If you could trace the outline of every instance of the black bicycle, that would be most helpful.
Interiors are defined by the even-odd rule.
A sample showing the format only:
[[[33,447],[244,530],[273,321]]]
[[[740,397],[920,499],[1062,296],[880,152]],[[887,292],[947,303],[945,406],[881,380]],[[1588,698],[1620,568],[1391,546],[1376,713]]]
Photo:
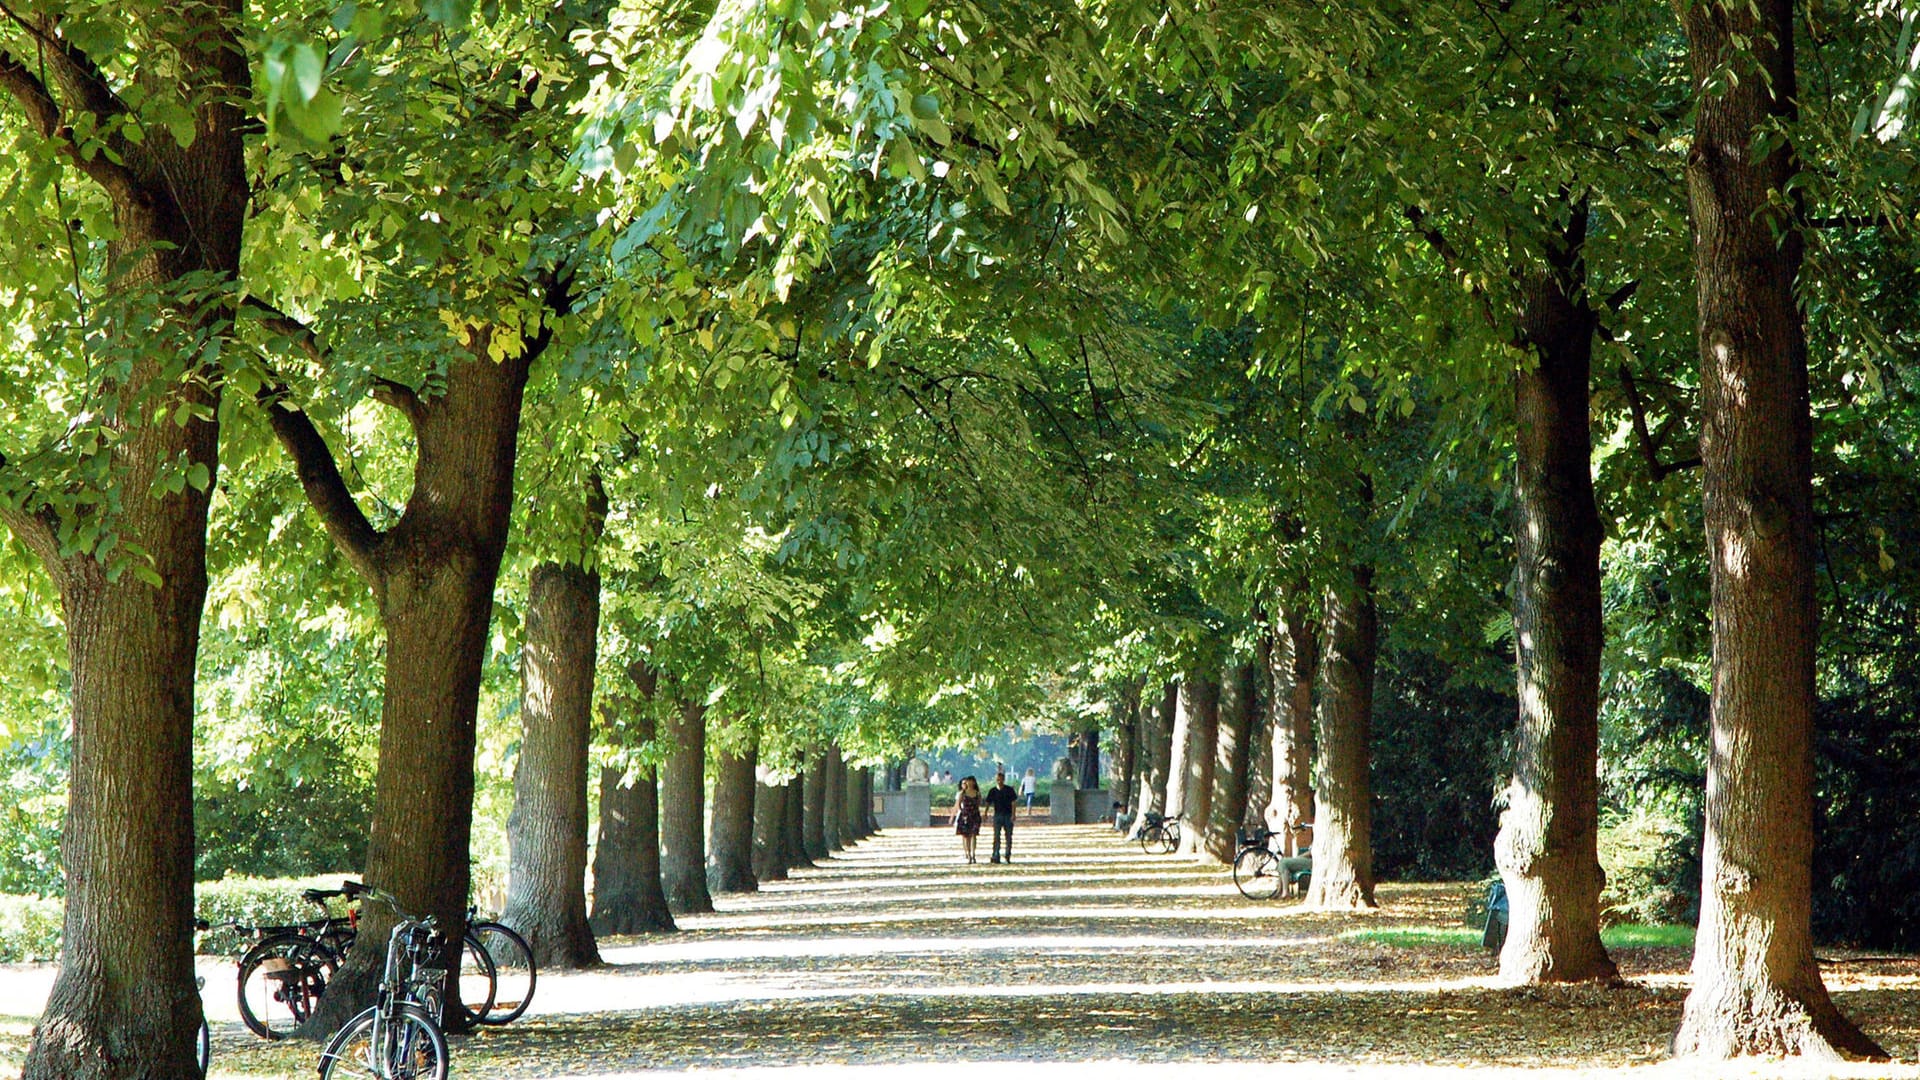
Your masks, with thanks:
[[[250,927],[239,924],[222,924],[259,939],[240,959],[238,971],[238,1004],[242,1022],[256,1035],[271,1040],[285,1037],[310,1018],[326,985],[342,961],[356,934],[357,914],[350,909],[344,916],[333,915],[326,901],[347,895],[341,890],[304,890],[303,898],[321,907],[322,917],[305,923],[280,926]]]
[[[301,896],[322,909],[322,917],[303,924],[265,928],[225,924],[260,940],[242,956],[239,966],[239,1008],[244,1024],[258,1036],[272,1040],[286,1037],[313,1015],[322,994],[357,937],[358,915],[350,906],[344,915],[335,915],[327,903],[336,898],[351,901],[364,894],[365,885],[348,881],[339,889],[306,889]],[[459,972],[460,1002],[466,1024],[504,1025],[522,1016],[531,1002],[538,974],[526,941],[511,928],[495,921],[475,921],[478,909],[470,907]]]
[[[1146,824],[1139,837],[1142,850],[1150,854],[1169,854],[1178,848],[1181,836],[1181,818],[1179,814],[1168,817],[1149,812],[1146,816]]]
[[[1289,861],[1273,850],[1273,839],[1282,834],[1263,829],[1242,829],[1239,834],[1240,843],[1233,864],[1233,875],[1236,886],[1242,895],[1250,899],[1271,900],[1292,886],[1304,886],[1311,874],[1310,868],[1288,868]]]

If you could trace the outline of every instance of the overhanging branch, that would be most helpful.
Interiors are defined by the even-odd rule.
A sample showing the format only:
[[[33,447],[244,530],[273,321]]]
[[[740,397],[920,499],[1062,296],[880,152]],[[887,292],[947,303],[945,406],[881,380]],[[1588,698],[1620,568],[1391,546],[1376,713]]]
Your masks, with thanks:
[[[60,555],[58,536],[59,523],[51,508],[38,501],[33,490],[29,489],[18,506],[0,497],[0,519],[16,537],[39,557],[58,585],[64,577],[64,565]],[[0,474],[11,466],[4,454],[0,454]]]
[[[1623,362],[1618,369],[1630,409],[1633,427],[1651,478],[1657,483],[1673,473],[1700,466],[1703,460],[1697,456],[1669,463],[1659,461],[1659,451],[1667,431],[1664,427],[1658,438],[1650,433],[1646,418],[1645,406],[1630,366]]]
[[[383,534],[374,528],[360,508],[346,484],[333,453],[309,416],[293,403],[290,390],[276,378],[256,392],[256,401],[261,405],[279,442],[292,460],[303,490],[331,537],[360,574],[377,590],[384,584],[384,570],[381,558]]]

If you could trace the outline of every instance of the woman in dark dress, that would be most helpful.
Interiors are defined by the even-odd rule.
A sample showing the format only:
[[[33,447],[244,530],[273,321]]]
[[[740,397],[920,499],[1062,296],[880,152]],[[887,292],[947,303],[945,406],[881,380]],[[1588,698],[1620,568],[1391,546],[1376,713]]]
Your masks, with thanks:
[[[982,821],[980,789],[975,778],[969,775],[960,780],[953,818],[954,830],[961,838],[966,863],[976,863],[975,848]]]

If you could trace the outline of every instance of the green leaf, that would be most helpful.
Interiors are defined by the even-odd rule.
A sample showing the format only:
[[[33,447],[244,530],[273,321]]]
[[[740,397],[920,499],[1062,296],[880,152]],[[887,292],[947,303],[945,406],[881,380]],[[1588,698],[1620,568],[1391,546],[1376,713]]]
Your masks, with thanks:
[[[291,69],[294,80],[294,87],[301,102],[311,102],[319,92],[324,72],[324,66],[321,57],[311,44],[303,43],[293,48],[291,56]]]
[[[288,117],[302,135],[316,142],[325,141],[341,129],[343,117],[343,100],[331,90],[322,89],[308,104],[297,105],[291,99],[286,102]]]
[[[424,0],[421,10],[433,22],[448,26],[463,27],[471,20],[473,8],[470,0]]]

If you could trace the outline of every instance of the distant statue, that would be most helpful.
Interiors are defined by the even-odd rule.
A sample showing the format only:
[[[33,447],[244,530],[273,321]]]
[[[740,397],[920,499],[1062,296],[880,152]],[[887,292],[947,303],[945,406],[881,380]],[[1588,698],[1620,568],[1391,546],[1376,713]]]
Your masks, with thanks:
[[[930,769],[926,762],[914,756],[906,764],[905,776],[907,784],[925,784],[929,782]]]
[[[1074,768],[1070,757],[1063,756],[1056,761],[1052,769],[1052,778],[1055,783],[1066,782],[1071,785],[1075,778]]]

